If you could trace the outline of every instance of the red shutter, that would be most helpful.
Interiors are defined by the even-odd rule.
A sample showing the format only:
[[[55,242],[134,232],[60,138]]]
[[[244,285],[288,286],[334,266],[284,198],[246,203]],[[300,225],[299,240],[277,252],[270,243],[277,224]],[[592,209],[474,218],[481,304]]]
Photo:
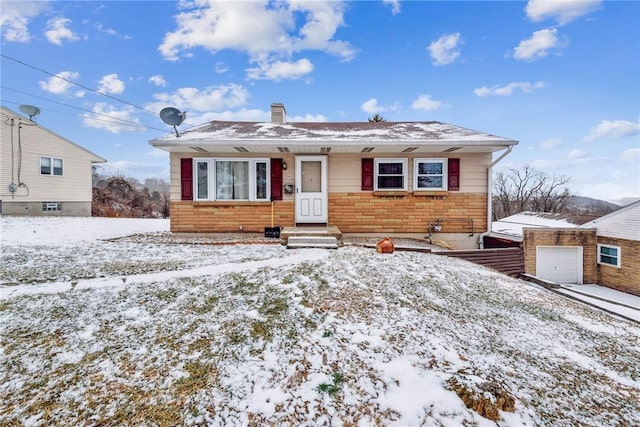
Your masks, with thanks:
[[[279,158],[271,158],[271,200],[283,200],[283,159]]]
[[[191,158],[181,158],[181,200],[193,200],[193,162]]]
[[[448,161],[448,191],[460,191],[460,185],[459,181],[460,177],[460,159],[456,158],[449,158]]]
[[[361,191],[373,191],[374,187],[373,183],[374,177],[374,159],[370,158],[362,158],[361,161]]]

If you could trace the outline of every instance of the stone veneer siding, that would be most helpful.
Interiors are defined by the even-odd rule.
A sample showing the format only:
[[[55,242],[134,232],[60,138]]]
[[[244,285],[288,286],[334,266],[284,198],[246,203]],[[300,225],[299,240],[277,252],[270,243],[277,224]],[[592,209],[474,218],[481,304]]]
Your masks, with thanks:
[[[172,201],[170,208],[170,228],[172,232],[238,232],[242,226],[244,232],[256,232],[263,233],[265,227],[271,227],[271,204],[267,202],[208,202]],[[292,226],[294,221],[294,205],[292,201],[274,201],[273,206],[273,226]]]
[[[525,273],[535,276],[537,274],[536,269],[536,250],[537,246],[582,246],[583,250],[583,284],[596,283],[597,279],[596,268],[596,229],[583,229],[569,228],[565,229],[551,228],[523,228],[523,244],[525,260]]]
[[[398,193],[392,192],[375,193],[369,192],[330,193],[328,197],[329,205],[329,225],[335,225],[344,233],[426,233],[430,223],[438,219],[442,220],[442,233],[471,233],[471,218],[474,233],[481,233],[487,230],[486,215],[487,210],[486,194],[464,193],[444,193],[424,195],[417,195],[407,192]],[[271,204],[267,202],[209,202],[171,201],[171,232],[237,232],[242,225],[244,232],[264,232],[264,227],[271,227]],[[294,201],[274,201],[274,226],[293,226],[295,220]]]
[[[640,296],[640,241],[613,238],[598,236],[597,243],[621,247],[621,268],[604,264],[597,264],[597,284],[625,292]]]
[[[442,233],[472,233],[471,218],[473,222],[473,231],[478,234],[487,230],[487,215],[486,194],[447,192],[449,193],[418,194],[409,192],[351,192],[347,193],[329,193],[329,221],[344,233],[427,233],[429,224],[441,218]]]

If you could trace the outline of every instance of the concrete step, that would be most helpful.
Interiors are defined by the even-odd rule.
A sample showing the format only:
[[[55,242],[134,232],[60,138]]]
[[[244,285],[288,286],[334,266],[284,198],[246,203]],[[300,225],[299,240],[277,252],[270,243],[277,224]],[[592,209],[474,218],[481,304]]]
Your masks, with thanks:
[[[327,237],[336,237],[340,243],[342,239],[342,232],[335,226],[328,226],[313,227],[309,226],[287,227],[286,226],[281,229],[280,236],[281,241],[285,244],[289,237],[298,236]]]
[[[338,241],[336,237],[330,236],[292,236],[287,238],[287,248],[319,248],[338,249]]]

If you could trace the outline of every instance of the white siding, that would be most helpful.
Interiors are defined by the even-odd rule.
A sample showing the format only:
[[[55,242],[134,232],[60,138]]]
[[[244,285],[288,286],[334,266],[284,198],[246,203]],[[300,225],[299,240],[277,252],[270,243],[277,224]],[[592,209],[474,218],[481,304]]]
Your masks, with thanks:
[[[356,192],[361,191],[361,165],[360,160],[362,156],[358,154],[336,155],[329,157],[329,192]],[[480,153],[478,154],[469,154],[451,155],[450,158],[460,158],[460,192],[487,193],[487,169],[491,162],[491,153]],[[408,158],[408,191],[413,191],[413,158],[447,158],[440,153],[421,153],[417,155],[411,155],[399,154],[376,157],[372,155],[371,158]]]
[[[361,161],[362,155],[357,154],[328,155],[328,193],[361,192]],[[480,153],[476,154],[461,154],[457,156],[451,155],[450,158],[460,158],[460,192],[479,193],[487,194],[487,170],[491,162],[491,153]],[[170,200],[181,200],[181,190],[180,159],[198,157],[218,157],[213,153],[205,155],[197,153],[179,153],[171,152],[170,157]],[[417,155],[387,155],[392,158],[404,157],[408,158],[409,176],[409,191],[412,191],[413,158],[447,158],[441,154],[437,153],[429,154],[421,153]],[[270,157],[283,158],[288,165],[288,169],[284,172],[283,183],[294,183],[294,155],[271,154]],[[226,154],[220,157],[233,157],[234,155]],[[251,157],[256,155],[243,154],[244,157]],[[291,197],[285,195],[285,199]]]
[[[583,225],[582,227],[593,227],[597,228],[597,236],[616,238],[631,240],[640,241],[640,202],[637,202],[620,209],[612,213]]]
[[[32,122],[2,107],[0,166],[0,197],[4,202],[71,201],[92,201],[92,162],[104,162],[102,158]],[[63,176],[49,176],[40,174],[40,160],[41,156],[63,159]],[[18,184],[18,172],[20,168],[19,182],[26,184],[15,193],[8,192],[10,183]],[[18,139],[18,121],[22,123]],[[18,142],[21,149],[20,157]],[[13,127],[10,121],[13,117]]]

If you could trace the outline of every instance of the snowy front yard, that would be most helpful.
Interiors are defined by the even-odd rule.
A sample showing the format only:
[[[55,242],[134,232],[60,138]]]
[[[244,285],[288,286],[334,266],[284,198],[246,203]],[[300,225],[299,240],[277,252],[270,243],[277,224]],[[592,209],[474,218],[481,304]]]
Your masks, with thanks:
[[[640,326],[461,260],[413,252],[380,253],[351,245],[333,251],[310,249],[288,250],[278,244],[211,245],[185,239],[172,243],[166,236],[166,220],[77,219],[38,219],[2,217],[2,264],[0,268],[0,425],[303,425],[486,426],[499,426],[539,425],[622,426],[640,425]],[[101,240],[135,233],[152,233],[135,238]]]

